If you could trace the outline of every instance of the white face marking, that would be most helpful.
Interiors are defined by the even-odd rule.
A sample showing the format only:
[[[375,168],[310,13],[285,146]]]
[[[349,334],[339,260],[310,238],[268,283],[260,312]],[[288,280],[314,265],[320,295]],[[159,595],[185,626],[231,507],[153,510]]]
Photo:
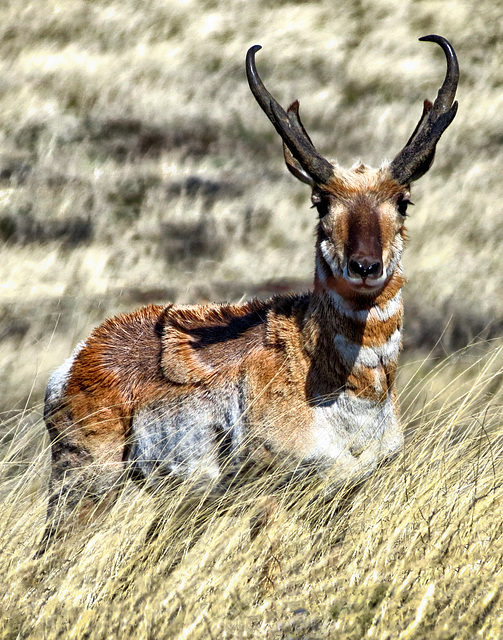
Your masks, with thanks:
[[[369,286],[370,290],[374,289],[378,289],[382,287],[387,279],[387,271],[385,266],[383,264],[383,271],[380,277],[375,279],[373,278],[371,279],[367,278],[365,282]],[[359,276],[350,276],[347,265],[346,263],[343,270],[343,276],[346,281],[354,284],[359,285],[363,283],[363,278]]]
[[[402,236],[398,235],[394,239],[392,246],[392,255],[388,265],[388,272],[393,273],[397,267],[399,268],[401,273],[400,261],[403,249],[403,240]]]
[[[402,234],[403,218],[398,215],[396,197],[390,197],[380,202],[375,196],[369,195],[367,204],[361,202],[361,196],[365,197],[368,190],[367,180],[362,177],[362,173],[377,173],[369,167],[356,163],[347,173],[348,184],[353,184],[354,192],[360,195],[360,201],[357,196],[348,195],[347,200],[330,197],[329,210],[320,222],[320,226],[326,236],[319,244],[320,252],[333,276],[343,278],[351,286],[362,293],[371,293],[383,287],[399,265],[404,245]],[[372,274],[365,277],[352,272],[348,267],[348,241],[361,231],[365,239],[365,231],[351,226],[352,217],[357,209],[353,210],[354,205],[359,207],[368,205],[368,211],[361,209],[357,214],[362,220],[366,217],[377,225],[375,233],[378,233],[377,227],[381,229],[383,238],[374,238],[381,249],[382,265],[382,273],[375,279]],[[372,254],[377,261],[377,245]],[[318,275],[322,278],[322,271],[318,266]],[[376,177],[383,171],[379,169]],[[313,191],[313,198],[317,195]]]
[[[323,256],[331,271],[334,276],[342,275],[343,273],[341,268],[335,261],[330,251],[330,244],[327,240],[323,240],[320,244],[320,249]],[[317,270],[321,272],[321,269]]]

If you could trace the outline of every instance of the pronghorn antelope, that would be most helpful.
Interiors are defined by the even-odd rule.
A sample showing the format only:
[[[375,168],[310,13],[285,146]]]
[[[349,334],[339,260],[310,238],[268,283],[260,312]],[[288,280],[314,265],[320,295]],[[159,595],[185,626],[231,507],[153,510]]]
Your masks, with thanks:
[[[286,164],[292,174],[312,188],[311,200],[318,213],[314,290],[303,295],[276,296],[266,301],[195,306],[151,305],[104,321],[74,352],[52,375],[46,391],[45,418],[52,445],[52,470],[45,544],[76,518],[86,520],[105,496],[112,498],[129,472],[151,484],[167,478],[192,481],[195,491],[222,488],[244,463],[258,468],[278,467],[288,472],[314,471],[330,479],[329,488],[363,480],[382,462],[396,455],[403,445],[394,381],[401,341],[403,277],[401,259],[405,236],[404,222],[412,183],[432,166],[436,144],[457,113],[455,97],[459,73],[455,51],[445,38],[431,34],[420,39],[439,44],[447,58],[447,72],[434,104],[426,99],[421,117],[409,141],[392,162],[375,169],[359,163],[346,171],[318,154],[301,121],[297,100],[285,111],[262,84],[254,59],[260,46],[251,47],[246,56],[246,71],[251,91],[281,137]]]

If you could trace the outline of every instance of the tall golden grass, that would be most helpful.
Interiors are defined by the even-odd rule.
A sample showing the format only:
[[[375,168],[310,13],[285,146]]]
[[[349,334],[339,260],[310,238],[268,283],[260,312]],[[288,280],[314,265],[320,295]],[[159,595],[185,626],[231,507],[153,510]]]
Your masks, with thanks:
[[[500,7],[491,0],[283,1],[157,0],[143,4],[127,0],[41,0],[35,4],[12,0],[0,5],[0,499],[1,556],[0,630],[5,638],[129,638],[499,638],[502,624],[501,575],[502,296],[501,287],[503,116],[503,52]],[[350,502],[313,500],[320,487],[291,485],[277,497],[284,507],[265,531],[251,541],[249,524],[266,492],[258,482],[227,496],[236,508],[202,514],[202,502],[183,522],[171,516],[185,499],[185,487],[166,492],[166,522],[155,543],[143,542],[158,510],[158,498],[128,483],[109,516],[82,540],[69,539],[40,560],[33,555],[43,529],[49,461],[48,443],[40,413],[47,375],[102,318],[146,302],[224,300],[306,287],[313,273],[314,218],[308,208],[308,192],[283,169],[280,142],[248,91],[243,70],[245,52],[252,43],[264,45],[256,61],[267,84],[284,105],[298,97],[305,123],[320,151],[348,166],[358,158],[375,165],[397,153],[412,131],[425,97],[434,98],[446,64],[439,49],[416,38],[438,32],[453,42],[460,60],[459,114],[439,144],[434,167],[414,188],[405,263],[407,275],[405,341],[399,384],[407,437],[404,455],[378,472]]]
[[[266,281],[295,281],[302,288],[312,280],[314,215],[309,210],[309,190],[294,180],[284,168],[280,140],[250,94],[244,75],[244,55],[251,43],[264,45],[256,60],[267,85],[285,105],[298,97],[306,126],[321,152],[347,166],[359,158],[375,165],[397,153],[415,127],[424,97],[435,97],[446,63],[438,46],[416,40],[425,33],[438,32],[452,40],[460,59],[459,113],[439,145],[434,167],[414,188],[409,227],[411,241],[406,253],[408,328],[406,347],[433,346],[451,319],[444,341],[447,350],[458,349],[483,332],[490,337],[501,335],[503,311],[499,253],[503,239],[501,181],[503,113],[501,91],[503,60],[499,7],[491,0],[429,0],[277,2],[272,6],[262,0],[246,6],[241,1],[159,0],[143,5],[132,1],[44,0],[34,4],[13,0],[0,6],[0,131],[3,135],[0,156],[0,321],[0,410],[9,411],[40,403],[48,374],[102,318],[146,301],[236,300],[252,295]]]
[[[32,557],[44,525],[48,450],[40,421],[34,420],[29,430],[12,421],[13,437],[1,463],[2,504],[0,509],[2,596],[0,601],[2,637],[154,638],[448,638],[499,637],[502,621],[502,474],[503,345],[496,343],[488,350],[476,344],[435,365],[426,361],[405,367],[402,396],[407,437],[405,452],[389,466],[382,468],[350,501],[337,496],[326,503],[314,498],[324,487],[292,483],[275,494],[282,506],[272,523],[252,541],[249,534],[250,519],[273,482],[271,478],[228,495],[235,508],[226,511],[196,503],[182,521],[172,516],[188,498],[183,486],[166,493],[163,500],[164,526],[155,540],[146,545],[145,535],[157,516],[158,503],[154,496],[129,482],[108,517],[85,535],[66,539],[40,559]]]

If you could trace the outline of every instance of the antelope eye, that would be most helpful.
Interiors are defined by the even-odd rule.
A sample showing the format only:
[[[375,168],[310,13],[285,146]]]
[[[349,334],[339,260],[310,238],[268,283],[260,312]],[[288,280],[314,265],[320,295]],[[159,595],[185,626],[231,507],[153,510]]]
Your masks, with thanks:
[[[397,202],[397,207],[398,211],[401,216],[406,217],[407,215],[407,206],[415,204],[411,202],[408,198],[404,196],[400,196]]]

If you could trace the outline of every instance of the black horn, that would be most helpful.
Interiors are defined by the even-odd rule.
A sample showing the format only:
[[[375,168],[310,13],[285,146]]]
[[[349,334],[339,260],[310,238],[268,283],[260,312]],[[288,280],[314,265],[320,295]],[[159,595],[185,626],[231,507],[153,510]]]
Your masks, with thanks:
[[[259,105],[266,114],[281,137],[288,149],[301,166],[317,184],[325,184],[333,177],[334,169],[333,165],[319,154],[316,150],[295,112],[287,113],[265,87],[257,72],[255,61],[255,53],[261,49],[261,45],[254,45],[248,50],[246,58],[246,72],[250,88]]]
[[[405,146],[390,164],[391,176],[401,184],[406,184],[418,179],[429,169],[433,162],[436,144],[445,130],[450,124],[456,115],[458,103],[454,101],[459,78],[459,68],[457,58],[453,47],[444,37],[437,35],[427,35],[418,40],[437,43],[442,47],[447,61],[447,73],[433,105],[429,100],[425,100],[422,116],[412,135]]]

